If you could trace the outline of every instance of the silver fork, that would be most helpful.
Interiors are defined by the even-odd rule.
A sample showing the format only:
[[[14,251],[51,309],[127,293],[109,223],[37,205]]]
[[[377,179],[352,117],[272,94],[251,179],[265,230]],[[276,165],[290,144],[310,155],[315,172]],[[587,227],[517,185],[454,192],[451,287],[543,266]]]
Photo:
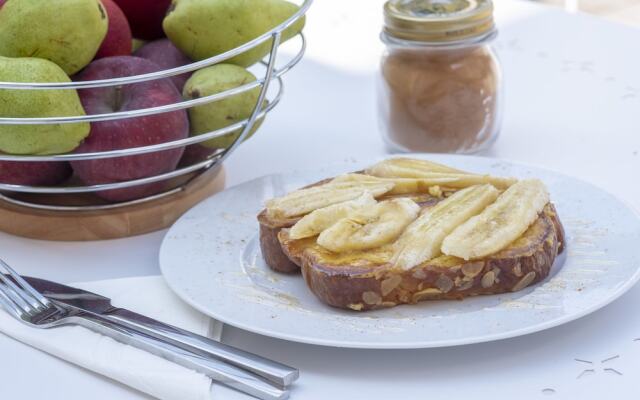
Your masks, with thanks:
[[[289,398],[289,392],[273,386],[254,374],[215,359],[206,358],[155,338],[144,334],[99,316],[74,310],[59,303],[47,299],[26,282],[21,276],[2,260],[0,260],[0,304],[15,318],[31,327],[45,329],[68,325],[78,325],[113,338],[118,341],[141,349],[183,366],[205,374],[215,381],[258,398],[266,400],[280,400]]]

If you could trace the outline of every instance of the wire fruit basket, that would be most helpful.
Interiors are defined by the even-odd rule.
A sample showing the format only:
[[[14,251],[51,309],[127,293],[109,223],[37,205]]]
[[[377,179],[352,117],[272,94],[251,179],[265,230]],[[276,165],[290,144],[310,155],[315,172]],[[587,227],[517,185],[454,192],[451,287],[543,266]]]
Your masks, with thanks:
[[[225,61],[270,41],[270,52],[256,67],[263,71],[255,81],[219,93],[156,107],[99,114],[76,116],[29,118],[0,117],[0,125],[37,125],[108,121],[140,117],[184,110],[225,99],[258,88],[260,90],[256,104],[248,118],[219,129],[183,139],[131,148],[103,151],[47,155],[19,156],[0,153],[0,161],[21,162],[61,162],[115,158],[155,153],[195,145],[240,131],[230,146],[215,151],[203,160],[165,173],[131,180],[91,185],[77,184],[66,184],[62,186],[36,186],[0,183],[0,230],[17,235],[55,240],[83,240],[104,239],[135,235],[165,228],[170,225],[186,210],[224,185],[220,166],[242,143],[259,121],[278,105],[283,95],[283,76],[301,60],[305,52],[306,42],[302,32],[298,34],[299,50],[280,67],[277,63],[283,32],[306,14],[313,0],[301,0],[299,10],[287,20],[264,34],[238,47],[221,54],[180,67],[139,75],[102,80],[46,83],[0,82],[0,90],[75,90],[121,86],[167,78],[196,71]],[[166,189],[149,196],[116,203],[106,203],[88,195],[100,192],[138,187],[157,183],[165,183]],[[137,219],[148,220],[138,227],[131,223]],[[201,188],[206,182],[210,182],[208,188]],[[211,184],[216,178],[218,183]]]

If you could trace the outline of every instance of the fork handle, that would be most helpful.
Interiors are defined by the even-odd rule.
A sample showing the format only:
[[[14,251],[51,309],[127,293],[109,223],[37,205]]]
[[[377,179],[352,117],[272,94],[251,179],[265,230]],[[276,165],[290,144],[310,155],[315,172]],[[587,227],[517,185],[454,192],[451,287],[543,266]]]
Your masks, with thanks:
[[[206,356],[214,357],[256,374],[283,387],[290,386],[299,376],[299,371],[294,368],[207,338],[158,321],[125,309],[117,308],[100,315],[109,320],[112,320],[148,335],[168,342],[185,350],[199,352]]]
[[[118,341],[132,346],[153,354],[180,365],[204,374],[215,381],[263,400],[283,400],[289,398],[289,391],[277,388],[254,374],[232,365],[227,364],[220,360],[202,356],[140,332],[98,315],[87,313],[80,313],[72,317],[74,323],[108,336]]]

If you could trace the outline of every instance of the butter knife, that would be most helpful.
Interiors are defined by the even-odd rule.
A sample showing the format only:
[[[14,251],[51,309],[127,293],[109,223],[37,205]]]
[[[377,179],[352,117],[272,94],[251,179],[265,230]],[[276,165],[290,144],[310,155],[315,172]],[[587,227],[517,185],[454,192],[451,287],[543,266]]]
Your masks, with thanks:
[[[191,351],[201,356],[209,356],[254,373],[282,387],[290,386],[299,376],[299,371],[293,368],[269,359],[217,342],[213,340],[150,318],[122,308],[114,307],[109,298],[84,290],[37,278],[22,277],[32,286],[43,295],[76,310],[95,315],[171,344],[187,351]]]

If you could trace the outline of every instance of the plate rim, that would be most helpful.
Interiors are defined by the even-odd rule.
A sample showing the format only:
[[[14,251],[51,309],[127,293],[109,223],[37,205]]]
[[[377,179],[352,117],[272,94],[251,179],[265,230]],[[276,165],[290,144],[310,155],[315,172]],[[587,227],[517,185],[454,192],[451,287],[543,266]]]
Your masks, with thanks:
[[[167,278],[162,260],[162,255],[166,248],[165,244],[169,239],[173,225],[167,232],[163,238],[159,252],[159,262],[161,275],[168,286],[181,300],[205,315],[233,327],[264,336],[297,343],[339,348],[366,349],[377,349],[381,350],[390,349],[418,349],[450,347],[485,343],[519,337],[543,331],[575,321],[606,307],[618,299],[636,285],[640,279],[640,266],[637,267],[631,278],[621,285],[608,296],[606,300],[595,304],[583,310],[548,321],[539,323],[528,327],[490,334],[454,339],[442,340],[389,342],[377,343],[369,341],[355,341],[311,338],[294,334],[288,334],[254,326],[215,315],[213,311],[197,303]],[[620,202],[640,220],[640,212],[626,200],[586,180],[568,175],[559,171],[531,164],[500,158],[469,155],[422,153],[409,153],[384,156],[372,157],[372,161],[397,157],[406,157],[417,156],[417,158],[434,157],[472,158],[506,163],[545,171],[580,182],[606,194]],[[284,176],[294,173],[303,173],[321,170],[321,168],[295,169],[290,171],[264,175],[237,184],[225,189],[229,190],[242,185],[246,185],[275,176]],[[325,166],[340,166],[348,163],[327,163]],[[176,224],[183,218],[181,217]]]

